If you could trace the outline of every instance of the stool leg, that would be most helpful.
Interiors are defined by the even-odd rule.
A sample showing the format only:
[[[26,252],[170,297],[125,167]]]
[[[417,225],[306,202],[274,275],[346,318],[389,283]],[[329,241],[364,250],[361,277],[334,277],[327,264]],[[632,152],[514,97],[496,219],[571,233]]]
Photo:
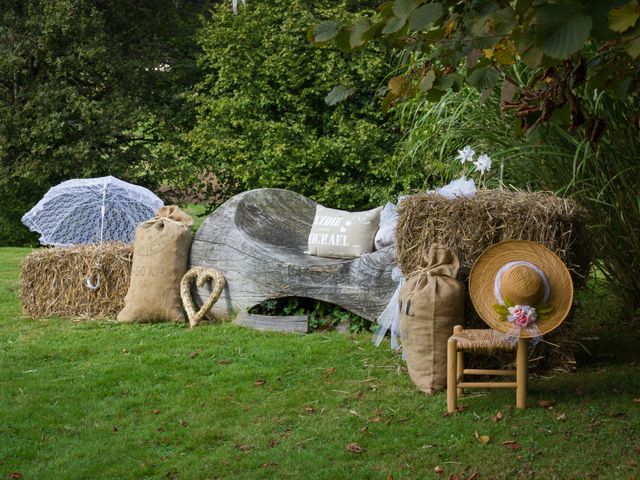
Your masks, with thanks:
[[[458,383],[463,376],[464,364],[464,352],[458,350],[457,355],[457,372],[456,370],[457,377],[457,381]],[[463,388],[457,388],[457,396],[460,397],[464,396],[464,392],[465,393]]]
[[[519,338],[518,340],[516,364],[516,407],[522,409],[526,408],[528,373],[528,349],[529,339],[525,338]]]
[[[457,356],[457,340],[450,338],[447,345],[447,409],[449,413],[455,413],[457,406],[457,368],[456,364]]]

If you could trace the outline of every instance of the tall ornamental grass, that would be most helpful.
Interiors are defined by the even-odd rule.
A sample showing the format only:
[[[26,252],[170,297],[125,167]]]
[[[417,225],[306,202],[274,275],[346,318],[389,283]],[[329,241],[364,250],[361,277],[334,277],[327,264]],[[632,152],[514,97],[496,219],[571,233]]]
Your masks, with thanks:
[[[493,181],[488,185],[516,189],[551,190],[562,196],[574,198],[587,209],[596,260],[611,285],[611,291],[622,299],[627,319],[637,319],[640,312],[640,277],[636,274],[640,264],[640,127],[639,122],[640,100],[636,97],[624,102],[603,95],[583,100],[583,109],[605,122],[607,129],[598,142],[590,142],[581,128],[571,132],[552,122],[527,134],[519,131],[513,119],[500,113],[497,96],[493,95],[481,104],[480,94],[468,88],[456,93],[450,92],[435,104],[416,99],[405,104],[398,113],[406,134],[396,153],[399,172],[404,172],[406,185],[430,188],[449,181],[460,169],[455,163],[456,151],[469,143],[477,151],[485,151],[494,159]]]

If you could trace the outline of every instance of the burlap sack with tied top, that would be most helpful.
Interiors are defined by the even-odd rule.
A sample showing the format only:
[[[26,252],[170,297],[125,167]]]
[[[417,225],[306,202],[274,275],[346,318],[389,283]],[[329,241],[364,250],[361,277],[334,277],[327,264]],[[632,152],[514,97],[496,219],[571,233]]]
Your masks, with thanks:
[[[165,206],[159,210],[154,218],[139,225],[136,231],[133,254],[131,278],[123,309],[117,316],[118,322],[155,322],[166,321],[185,322],[180,294],[180,282],[187,269],[188,257],[191,240],[190,226],[194,223],[192,218],[175,206]]]
[[[429,266],[414,273],[401,288],[399,296],[401,314],[399,325],[402,347],[412,381],[422,392],[430,394],[446,387],[447,357],[447,342],[455,324],[463,324],[464,314],[465,290],[463,283],[457,280],[459,261],[450,249],[434,243],[429,249],[425,263]]]

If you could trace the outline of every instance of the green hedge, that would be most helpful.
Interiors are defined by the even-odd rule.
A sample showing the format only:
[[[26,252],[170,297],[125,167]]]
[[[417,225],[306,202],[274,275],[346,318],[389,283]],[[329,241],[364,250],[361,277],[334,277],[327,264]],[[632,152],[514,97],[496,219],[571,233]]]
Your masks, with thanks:
[[[376,85],[384,85],[385,73],[389,71],[385,53],[379,50],[345,54],[333,48],[315,48],[306,39],[308,29],[322,19],[352,17],[349,12],[379,2],[319,1],[315,2],[267,0],[247,3],[236,17],[227,4],[218,5],[200,32],[199,41],[202,51],[199,62],[204,74],[191,97],[197,109],[196,127],[188,134],[188,142],[201,170],[215,173],[223,187],[221,201],[240,191],[262,187],[278,187],[294,190],[329,206],[344,208],[363,208],[379,202],[388,188],[388,180],[379,170],[393,150],[397,137],[393,127],[382,114],[376,98]],[[339,83],[357,87],[357,93],[347,101],[332,107],[325,104],[324,97]]]

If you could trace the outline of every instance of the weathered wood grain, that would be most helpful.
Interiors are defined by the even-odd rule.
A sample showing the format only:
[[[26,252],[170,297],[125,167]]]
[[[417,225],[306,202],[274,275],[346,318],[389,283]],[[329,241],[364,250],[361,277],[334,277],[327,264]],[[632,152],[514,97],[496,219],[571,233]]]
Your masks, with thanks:
[[[199,229],[192,245],[190,265],[216,268],[224,274],[227,286],[212,310],[212,317],[223,319],[232,317],[238,312],[243,312],[267,299],[286,297],[307,297],[336,304],[369,320],[375,320],[386,306],[396,286],[391,277],[394,259],[393,246],[353,259],[338,259],[318,257],[305,254],[308,236],[315,213],[316,203],[297,193],[279,189],[259,189],[242,193],[232,198],[210,215]],[[210,293],[207,287],[196,291],[196,301],[201,304]]]
[[[244,312],[239,312],[234,322],[239,325],[249,327],[263,331],[275,331],[299,333],[308,333],[308,316],[271,316],[251,314]]]

